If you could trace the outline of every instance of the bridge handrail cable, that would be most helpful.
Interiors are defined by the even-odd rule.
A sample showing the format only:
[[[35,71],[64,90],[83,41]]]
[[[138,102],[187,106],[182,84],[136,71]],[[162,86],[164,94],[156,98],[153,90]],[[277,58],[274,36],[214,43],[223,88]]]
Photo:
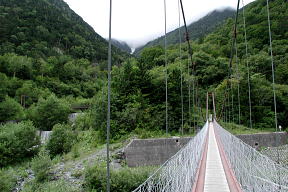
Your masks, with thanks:
[[[236,177],[242,188],[246,192],[267,192],[274,191],[281,192],[288,191],[288,170],[266,156],[262,154],[255,149],[245,143],[241,140],[224,129],[216,122],[214,122],[215,133],[223,145],[224,150]]]
[[[188,192],[192,191],[193,184],[195,179],[201,157],[203,152],[205,140],[207,139],[208,123],[207,121],[206,123],[200,132],[187,143],[184,147],[168,160],[152,175],[142,184],[136,189],[132,192],[150,192],[154,191],[161,192]]]

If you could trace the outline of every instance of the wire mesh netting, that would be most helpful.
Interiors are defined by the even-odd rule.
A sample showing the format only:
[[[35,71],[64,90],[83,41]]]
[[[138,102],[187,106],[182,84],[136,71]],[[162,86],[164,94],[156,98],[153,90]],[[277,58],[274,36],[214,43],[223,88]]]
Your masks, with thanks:
[[[179,151],[172,157],[167,161],[151,176],[141,185],[133,192],[188,192],[192,191],[193,183],[194,183],[200,160],[201,160],[202,154],[204,148],[204,144],[207,134],[208,127],[208,123],[206,123],[200,132],[193,138],[188,142],[188,144]]]
[[[288,192],[288,170],[266,156],[257,151],[253,148],[242,141],[224,129],[216,122],[214,122],[215,133],[219,136],[219,138],[224,145],[223,146],[226,155],[234,172],[236,177],[242,188],[246,192]]]
[[[265,155],[271,158],[273,161],[278,162],[284,167],[288,168],[288,145],[281,145],[283,146],[275,147],[269,147],[262,150],[260,152]]]

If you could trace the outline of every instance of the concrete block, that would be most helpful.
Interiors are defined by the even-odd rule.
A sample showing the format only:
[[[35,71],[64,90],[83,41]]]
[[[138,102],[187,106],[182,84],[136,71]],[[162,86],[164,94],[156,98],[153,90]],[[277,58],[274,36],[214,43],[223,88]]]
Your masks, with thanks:
[[[188,141],[192,138],[188,137],[185,137],[187,138],[171,138],[149,139],[135,139],[130,142],[124,150],[125,155],[127,164],[130,167],[144,166],[153,165],[160,165],[162,164],[188,143]]]

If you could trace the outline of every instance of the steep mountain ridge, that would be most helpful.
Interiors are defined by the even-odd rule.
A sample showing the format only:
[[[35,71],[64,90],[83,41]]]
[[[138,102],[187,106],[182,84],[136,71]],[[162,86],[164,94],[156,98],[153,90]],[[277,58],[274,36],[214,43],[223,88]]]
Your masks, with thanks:
[[[91,61],[98,61],[105,60],[107,56],[108,42],[93,30],[94,29],[89,25],[78,15],[62,0],[39,0],[35,1],[31,0],[0,0],[0,55],[9,52],[14,52],[20,55],[25,55],[33,57],[43,57],[54,56],[64,54],[73,56],[75,58],[85,58]],[[126,54],[113,46],[114,57],[119,59]]]

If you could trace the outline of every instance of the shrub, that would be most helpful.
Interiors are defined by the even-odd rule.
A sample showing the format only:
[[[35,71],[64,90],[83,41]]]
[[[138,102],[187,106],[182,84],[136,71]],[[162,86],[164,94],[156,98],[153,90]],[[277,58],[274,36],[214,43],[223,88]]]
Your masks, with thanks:
[[[6,96],[4,101],[0,103],[0,121],[18,120],[23,118],[24,116],[24,114],[22,106],[17,102],[13,99],[7,96]]]
[[[87,152],[92,150],[100,145],[105,143],[105,139],[101,137],[100,136],[99,131],[96,131],[92,129],[90,129],[86,131],[80,131],[77,136],[77,142],[76,147],[79,149],[84,149],[80,151],[79,150],[79,154],[82,154],[82,152]]]
[[[144,167],[140,168],[125,168],[118,170],[112,170],[111,173],[111,191],[116,192],[123,192],[132,191],[138,187],[141,184],[149,177],[149,173],[151,173],[153,169],[150,167]],[[86,170],[84,187],[88,190],[92,190],[96,192],[106,191],[106,170],[107,169],[96,166],[95,167],[89,168]]]
[[[80,155],[78,147],[75,145],[73,146],[71,152],[72,150],[72,156],[74,159],[79,157]]]
[[[53,127],[53,131],[47,144],[47,148],[49,152],[52,157],[56,156],[57,154],[61,154],[66,153],[70,151],[75,142],[77,137],[76,133],[72,130],[70,126],[66,125],[58,124]]]
[[[76,129],[81,131],[85,130],[89,130],[87,129],[91,128],[92,122],[91,114],[89,113],[85,113],[83,114],[82,114],[78,116],[77,117],[75,121],[75,125]]]
[[[42,182],[46,180],[49,180],[49,171],[52,164],[50,157],[46,151],[41,151],[37,157],[33,158],[32,162],[31,163],[31,167],[35,175],[35,178],[36,182]]]
[[[31,118],[35,123],[35,125],[41,129],[41,130],[45,130],[47,131],[51,130],[54,125],[60,123],[64,123],[68,121],[68,116],[70,112],[69,104],[62,100],[58,99],[55,95],[52,95],[46,99],[39,99],[39,100],[36,106],[32,106],[30,114]]]
[[[33,156],[38,150],[37,146],[40,144],[39,138],[36,134],[36,130],[32,123],[33,122],[27,121],[25,122],[18,123],[16,124],[10,123],[0,126],[0,167],[1,167],[17,162],[23,161],[24,158],[28,158]]]

